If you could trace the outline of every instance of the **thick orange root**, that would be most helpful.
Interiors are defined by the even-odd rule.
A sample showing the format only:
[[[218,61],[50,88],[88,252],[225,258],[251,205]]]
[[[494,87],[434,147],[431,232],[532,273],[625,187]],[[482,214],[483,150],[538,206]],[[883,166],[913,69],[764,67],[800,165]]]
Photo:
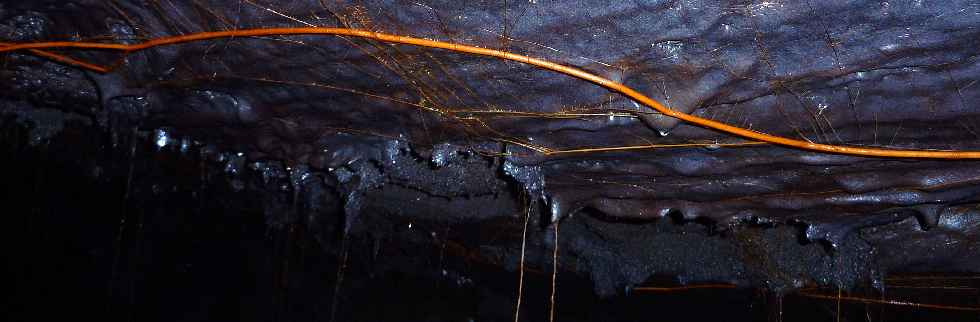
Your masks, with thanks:
[[[231,37],[244,37],[282,35],[331,35],[357,37],[386,42],[442,49],[451,51],[492,57],[514,61],[561,73],[591,82],[623,95],[639,103],[647,106],[665,115],[708,128],[754,140],[806,150],[846,155],[880,157],[946,159],[980,159],[980,151],[889,149],[821,144],[772,135],[734,126],[673,110],[627,86],[597,75],[575,68],[544,60],[498,50],[433,40],[381,33],[366,30],[345,28],[309,27],[294,27],[292,28],[265,28],[203,32],[177,36],[156,38],[135,44],[121,44],[65,41],[10,44],[0,47],[0,52],[31,50],[36,54],[99,72],[106,72],[106,68],[85,63],[60,56],[53,57],[47,53],[35,51],[50,48],[70,48],[115,50],[127,53],[164,45]],[[546,150],[544,154],[552,154]]]

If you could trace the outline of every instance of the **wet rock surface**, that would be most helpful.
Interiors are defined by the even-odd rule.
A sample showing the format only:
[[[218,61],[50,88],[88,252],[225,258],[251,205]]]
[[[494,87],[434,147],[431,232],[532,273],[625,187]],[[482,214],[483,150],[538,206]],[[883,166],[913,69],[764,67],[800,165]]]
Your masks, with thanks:
[[[663,277],[679,284],[724,283],[782,294],[810,286],[881,289],[890,272],[977,273],[980,266],[980,163],[975,161],[878,159],[812,153],[768,145],[727,146],[742,140],[671,120],[587,82],[511,62],[327,35],[225,39],[155,48],[124,56],[104,51],[58,51],[116,67],[107,74],[83,71],[22,52],[2,55],[0,107],[9,164],[65,168],[80,187],[99,187],[118,210],[90,226],[97,232],[63,237],[66,241],[101,238],[84,251],[94,255],[91,270],[108,282],[108,300],[118,306],[140,293],[125,285],[144,285],[138,271],[181,248],[152,250],[155,242],[179,242],[165,233],[185,230],[187,238],[214,235],[195,245],[217,252],[239,247],[273,257],[242,264],[285,282],[289,264],[304,267],[291,282],[261,284],[265,291],[302,295],[291,302],[269,295],[284,306],[269,313],[325,318],[359,316],[339,308],[371,297],[366,289],[405,275],[461,295],[460,306],[479,301],[481,307],[438,320],[474,318],[509,320],[513,308],[495,303],[516,291],[496,280],[523,269],[545,285],[558,247],[559,279],[590,294],[566,299],[573,304],[618,296]],[[969,1],[732,2],[664,1],[638,2],[356,2],[296,1],[289,4],[253,2],[187,2],[153,6],[138,2],[37,2],[0,5],[0,35],[4,42],[82,39],[102,35],[119,42],[221,29],[309,25],[354,27],[507,50],[588,70],[631,86],[676,109],[746,128],[820,143],[930,149],[979,149],[976,102],[980,97],[978,49],[980,5]],[[34,200],[16,184],[7,184],[7,199],[25,214],[46,212],[54,223],[69,209],[44,204],[44,196],[72,204],[45,170],[18,176],[34,184]],[[691,143],[701,146],[542,155],[534,151]],[[128,314],[154,312],[129,305]],[[223,230],[239,221],[243,230]]]

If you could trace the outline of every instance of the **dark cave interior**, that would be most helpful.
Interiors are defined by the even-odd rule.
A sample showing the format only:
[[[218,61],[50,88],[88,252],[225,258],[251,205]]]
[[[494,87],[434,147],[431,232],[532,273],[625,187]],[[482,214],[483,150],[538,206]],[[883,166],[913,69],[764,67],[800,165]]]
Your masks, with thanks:
[[[0,310],[8,321],[93,317],[115,321],[673,321],[977,321],[980,308],[980,162],[969,160],[906,159],[828,154],[754,142],[657,114],[619,94],[569,76],[509,61],[351,37],[292,35],[218,39],[119,53],[104,50],[50,49],[54,53],[114,68],[106,73],[85,70],[32,51],[0,52],[0,162],[7,173],[0,197],[4,205],[5,285],[13,285]],[[220,30],[306,26],[355,28],[493,48],[577,67],[631,87],[681,112],[753,130],[810,142],[872,148],[965,151],[980,150],[980,60],[980,4],[970,1],[717,1],[524,1],[191,1],[83,0],[67,1],[0,2],[0,50],[9,44],[64,40],[131,44],[162,37]]]

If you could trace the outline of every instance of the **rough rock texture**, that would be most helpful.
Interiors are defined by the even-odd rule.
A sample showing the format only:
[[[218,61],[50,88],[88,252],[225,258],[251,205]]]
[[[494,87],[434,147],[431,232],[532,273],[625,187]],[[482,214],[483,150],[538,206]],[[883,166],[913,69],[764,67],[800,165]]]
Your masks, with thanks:
[[[45,145],[69,123],[103,129],[105,135],[91,143],[130,153],[131,158],[153,160],[158,153],[184,155],[204,169],[219,167],[228,180],[204,180],[194,171],[183,171],[173,189],[194,190],[219,183],[248,194],[272,229],[306,229],[328,254],[345,257],[352,244],[368,247],[372,240],[391,240],[407,249],[420,245],[442,245],[438,258],[453,257],[513,271],[519,267],[525,214],[529,219],[524,264],[533,269],[550,272],[557,228],[560,271],[590,280],[599,296],[620,294],[657,276],[670,276],[680,283],[719,282],[784,291],[814,285],[882,287],[882,277],[897,271],[980,272],[980,162],[877,159],[813,153],[766,145],[720,147],[739,139],[671,120],[590,83],[513,62],[328,35],[225,39],[155,48],[120,57],[119,53],[66,51],[71,56],[117,66],[110,74],[85,72],[22,53],[6,54],[0,74],[0,113],[31,128],[27,138],[6,140],[11,144]],[[980,149],[979,84],[980,5],[974,1],[485,1],[314,1],[268,2],[244,1],[175,2],[113,1],[35,1],[0,5],[0,38],[7,42],[100,37],[119,42],[213,30],[283,26],[345,26],[501,49],[579,67],[627,84],[678,110],[764,132],[822,143],[929,149]],[[699,142],[703,146],[541,156],[528,146],[553,150]],[[372,259],[364,267],[391,267],[416,274],[453,275],[409,256],[392,256],[389,263]],[[78,168],[101,175],[104,160],[93,156]]]

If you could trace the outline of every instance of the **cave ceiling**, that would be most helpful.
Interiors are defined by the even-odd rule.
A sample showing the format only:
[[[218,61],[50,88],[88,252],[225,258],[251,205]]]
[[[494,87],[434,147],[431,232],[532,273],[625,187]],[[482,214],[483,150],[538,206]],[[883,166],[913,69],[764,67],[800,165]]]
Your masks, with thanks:
[[[720,281],[795,288],[810,282],[855,281],[888,270],[976,271],[980,264],[980,163],[971,160],[868,157],[818,152],[768,144],[683,122],[594,83],[514,61],[346,36],[314,35],[273,35],[253,37],[232,37],[162,46],[123,54],[106,50],[52,49],[58,53],[113,68],[105,73],[80,69],[25,52],[4,53],[0,81],[5,112],[38,124],[34,140],[43,142],[59,124],[73,120],[121,132],[134,127],[161,150],[194,149],[232,172],[249,171],[281,179],[308,193],[330,191],[322,200],[339,204],[346,234],[368,231],[386,215],[465,226],[508,227],[511,238],[484,253],[489,261],[514,269],[525,214],[531,222],[532,256],[544,264],[553,244],[550,226],[560,225],[569,269],[591,277],[599,294],[612,294],[657,274],[673,274],[694,281]],[[980,49],[980,3],[973,1],[476,1],[117,1],[30,1],[0,3],[0,37],[7,43],[59,40],[137,43],[154,38],[224,30],[282,27],[344,27],[491,48],[571,66],[626,85],[672,109],[754,131],[820,144],[895,149],[980,151]],[[681,231],[661,232],[656,221],[691,222],[698,238]],[[764,229],[754,238],[736,237],[747,227],[789,227],[788,235]],[[852,266],[841,271],[828,256],[850,257]],[[752,248],[773,258],[770,266],[758,257]]]

